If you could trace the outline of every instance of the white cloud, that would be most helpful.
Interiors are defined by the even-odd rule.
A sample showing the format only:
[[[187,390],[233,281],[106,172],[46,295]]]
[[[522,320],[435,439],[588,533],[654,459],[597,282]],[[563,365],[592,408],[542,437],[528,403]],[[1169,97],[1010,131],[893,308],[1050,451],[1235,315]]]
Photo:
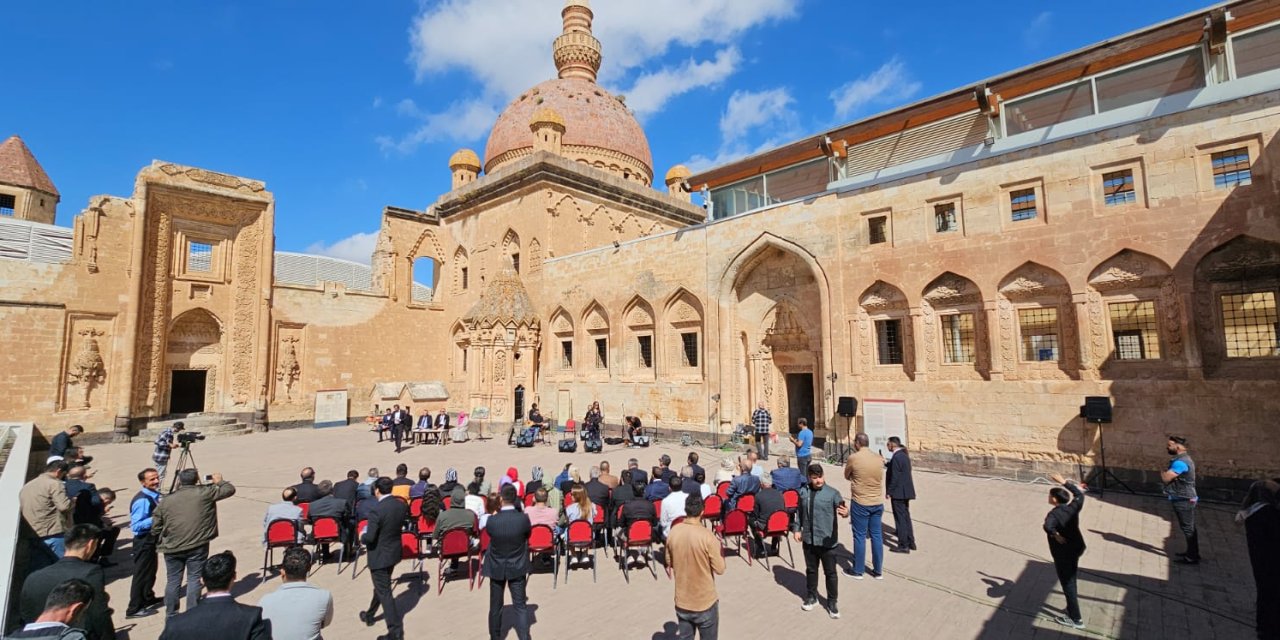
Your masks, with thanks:
[[[694,172],[732,161],[776,146],[797,133],[799,122],[793,106],[795,101],[787,88],[775,88],[756,92],[738,90],[732,94],[721,117],[719,125],[721,140],[720,146],[714,156],[695,155],[685,163]],[[757,138],[761,130],[771,133],[764,141]]]
[[[305,252],[349,260],[363,264],[370,264],[372,253],[377,243],[378,231],[368,233],[357,233],[329,244],[321,242],[314,243],[308,247]]]
[[[1024,46],[1029,49],[1037,49],[1051,33],[1052,23],[1052,12],[1048,11],[1043,11],[1035,16],[1024,30],[1022,36]]]
[[[698,88],[717,85],[737,70],[742,58],[738,48],[731,46],[717,52],[714,59],[699,62],[692,59],[677,67],[666,67],[657,71],[643,74],[636,79],[630,90],[624,92],[627,98],[627,104],[642,118],[660,111],[671,98]]]
[[[409,153],[424,143],[444,141],[466,142],[478,139],[490,130],[498,115],[496,108],[490,103],[480,100],[469,100],[454,103],[442,112],[432,113],[425,112],[409,99],[405,99],[396,104],[396,112],[400,115],[421,121],[416,129],[399,138],[385,135],[378,136],[375,140],[384,152],[397,151],[401,153]]]
[[[845,118],[870,105],[895,105],[905,101],[916,95],[922,87],[921,83],[914,80],[903,62],[895,57],[874,71],[845,84],[830,93],[830,99],[834,102],[836,117]]]
[[[423,127],[399,140],[384,136],[378,139],[384,149],[392,147],[407,151],[422,142],[441,139],[476,140],[486,133],[499,109],[517,94],[538,82],[555,76],[550,44],[563,30],[557,3],[522,0],[443,0],[439,2],[423,2],[410,27],[411,63],[419,79],[451,72],[461,72],[480,84],[474,96],[455,103],[448,111],[426,117]],[[737,70],[742,58],[735,45],[745,31],[764,23],[793,16],[797,2],[791,0],[598,0],[591,4],[595,16],[593,32],[604,44],[604,60],[599,81],[607,87],[631,85],[627,103],[643,116],[660,111],[669,99],[699,87],[714,85]],[[646,68],[674,47],[693,48],[709,44],[721,46],[714,58],[656,70]],[[493,113],[484,127],[474,126],[471,118],[482,113]]]

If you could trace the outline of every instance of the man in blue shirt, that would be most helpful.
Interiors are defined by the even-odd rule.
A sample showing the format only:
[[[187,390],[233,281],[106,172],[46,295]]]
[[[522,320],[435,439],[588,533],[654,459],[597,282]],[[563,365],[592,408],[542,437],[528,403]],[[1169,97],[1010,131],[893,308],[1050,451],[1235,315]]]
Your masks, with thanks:
[[[129,603],[126,609],[126,618],[139,618],[155,613],[154,607],[164,601],[154,593],[158,563],[155,537],[151,534],[153,514],[161,498],[159,491],[160,477],[157,469],[147,468],[137,474],[142,489],[130,501],[130,525],[133,535],[133,548],[134,570],[131,582]]]
[[[805,475],[800,469],[791,467],[789,457],[785,456],[779,456],[777,463],[777,468],[770,473],[774,488],[781,492],[792,490],[797,490],[806,483]]]
[[[791,440],[796,449],[797,465],[797,469],[807,469],[811,461],[812,452],[813,432],[808,426],[807,419],[802,417],[798,419],[797,424],[799,431]]]
[[[1186,438],[1170,434],[1167,444],[1167,453],[1173,457],[1167,470],[1161,472],[1161,477],[1164,484],[1164,492],[1170,501],[1180,528],[1186,540],[1186,551],[1178,555],[1178,562],[1194,565],[1200,562],[1198,537],[1195,526],[1195,510],[1198,499],[1195,487],[1196,475],[1194,462],[1188,453]]]

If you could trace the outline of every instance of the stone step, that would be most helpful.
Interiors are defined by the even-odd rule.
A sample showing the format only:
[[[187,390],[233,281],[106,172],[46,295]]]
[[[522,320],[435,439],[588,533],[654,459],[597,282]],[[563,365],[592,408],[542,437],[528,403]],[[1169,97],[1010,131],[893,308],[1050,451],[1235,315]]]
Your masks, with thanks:
[[[171,427],[176,422],[182,421],[186,430],[200,430],[217,425],[229,425],[238,422],[236,417],[210,413],[212,414],[191,414],[185,417],[179,417],[149,422],[147,428],[158,433],[164,429]]]
[[[207,437],[212,438],[232,437],[244,435],[252,432],[251,428],[243,423],[231,423],[198,428],[187,428],[185,432],[198,432]],[[129,441],[134,443],[141,442],[152,443],[164,429],[147,428],[140,431],[138,435],[132,437]]]

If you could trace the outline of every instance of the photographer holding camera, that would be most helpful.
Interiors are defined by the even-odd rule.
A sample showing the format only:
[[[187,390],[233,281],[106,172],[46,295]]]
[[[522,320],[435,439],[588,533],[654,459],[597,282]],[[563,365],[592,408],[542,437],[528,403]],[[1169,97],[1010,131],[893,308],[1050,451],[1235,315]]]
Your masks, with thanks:
[[[209,542],[218,536],[217,502],[233,496],[236,490],[232,484],[224,481],[219,472],[205,477],[211,484],[199,485],[197,469],[189,468],[178,472],[178,489],[163,499],[156,508],[153,516],[152,533],[158,541],[157,550],[164,555],[167,572],[167,581],[165,591],[165,608],[168,615],[177,614],[184,567],[188,576],[187,610],[195,608],[201,592],[200,583],[204,561],[208,558]]]

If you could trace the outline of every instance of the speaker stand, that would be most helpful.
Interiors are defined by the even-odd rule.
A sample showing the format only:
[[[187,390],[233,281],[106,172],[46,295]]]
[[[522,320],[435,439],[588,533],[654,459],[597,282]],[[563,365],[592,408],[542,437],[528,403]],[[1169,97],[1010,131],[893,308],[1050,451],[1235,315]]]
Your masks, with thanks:
[[[1103,423],[1099,421],[1093,421],[1097,426],[1099,431],[1100,463],[1085,481],[1085,484],[1091,486],[1095,478],[1099,480],[1098,491],[1100,497],[1104,497],[1107,486],[1107,479],[1108,477],[1130,494],[1136,494],[1131,488],[1108,469],[1105,456],[1105,445]],[[1087,425],[1090,422],[1085,419]]]

